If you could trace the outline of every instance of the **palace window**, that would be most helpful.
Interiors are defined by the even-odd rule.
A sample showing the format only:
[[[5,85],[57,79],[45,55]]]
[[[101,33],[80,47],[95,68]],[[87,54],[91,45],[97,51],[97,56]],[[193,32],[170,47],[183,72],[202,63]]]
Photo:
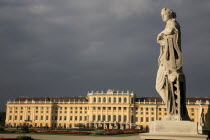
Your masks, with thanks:
[[[17,120],[17,116],[15,116],[14,120]]]
[[[103,116],[103,121],[105,121],[106,120],[106,116],[104,114]]]
[[[119,123],[121,120],[121,115],[119,115],[118,117]]]
[[[104,96],[103,100],[104,104],[106,102],[106,98]]]
[[[96,102],[96,98],[94,96],[93,101],[94,102]]]
[[[111,115],[108,115],[108,121],[111,121]]]
[[[126,107],[124,107],[124,110],[126,110]]]
[[[20,117],[20,120],[22,120],[22,114]]]
[[[154,121],[154,117],[151,117],[151,121]]]
[[[107,98],[110,100],[108,100],[110,104],[111,102],[111,97]]]
[[[113,116],[113,121],[116,121],[116,115]]]
[[[116,97],[114,97],[114,103],[116,103]]]
[[[48,120],[48,116],[46,116],[46,120]]]
[[[96,117],[97,116],[93,115],[93,121],[95,121]]]
[[[125,104],[127,102],[127,98],[125,96],[124,101]]]
[[[132,124],[134,122],[134,118],[132,114],[131,119]]]
[[[143,122],[143,117],[141,117],[141,122]]]
[[[64,116],[64,120],[66,120],[66,116]]]
[[[103,110],[106,110],[106,107],[103,107]]]
[[[146,122],[149,122],[149,117],[146,117]]]
[[[62,116],[60,116],[60,120],[62,120]]]
[[[118,107],[118,110],[121,110],[121,107]]]
[[[116,110],[116,107],[113,107],[113,110]]]
[[[111,107],[108,107],[108,110],[111,110]]]
[[[101,98],[99,96],[98,100],[99,104],[101,102]]]
[[[101,110],[100,106],[99,108],[98,106],[98,110]]]
[[[80,121],[82,121],[82,116],[80,116]]]
[[[98,116],[98,121],[100,121],[101,120],[101,116],[99,114]]]
[[[127,121],[127,117],[128,116],[124,115],[124,119],[123,119],[125,123]]]
[[[121,103],[121,96],[119,99],[119,103]]]
[[[77,121],[77,116],[75,116],[75,121]]]
[[[72,121],[72,116],[70,116],[70,121]]]
[[[87,120],[87,116],[85,116],[84,119],[85,122]]]

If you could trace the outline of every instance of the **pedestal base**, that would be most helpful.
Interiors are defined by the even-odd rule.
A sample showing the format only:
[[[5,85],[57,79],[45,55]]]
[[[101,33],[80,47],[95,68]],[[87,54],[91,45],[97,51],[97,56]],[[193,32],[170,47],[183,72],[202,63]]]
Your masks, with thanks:
[[[150,133],[170,133],[187,134],[198,134],[198,129],[197,124],[196,122],[186,121],[154,121],[150,122]]]
[[[144,133],[140,134],[140,139],[151,140],[207,140],[207,135],[199,135],[198,132],[197,122],[185,121],[153,121],[151,122],[150,123],[150,132],[148,133]]]

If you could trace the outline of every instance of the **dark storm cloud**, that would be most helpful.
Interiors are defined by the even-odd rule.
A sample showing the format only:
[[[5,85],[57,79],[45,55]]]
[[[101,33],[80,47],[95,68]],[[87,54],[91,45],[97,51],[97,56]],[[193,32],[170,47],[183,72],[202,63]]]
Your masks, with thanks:
[[[182,1],[147,0],[143,1],[135,0],[80,0],[76,1],[72,0],[49,0],[20,0],[16,1],[10,0],[2,0],[0,3],[0,38],[1,42],[0,61],[1,66],[0,73],[0,85],[1,97],[0,104],[4,105],[8,99],[13,99],[19,96],[77,96],[81,95],[86,96],[87,91],[92,90],[106,90],[110,88],[134,91],[138,97],[145,96],[158,96],[154,88],[157,68],[157,60],[159,53],[159,47],[156,43],[156,36],[165,26],[160,17],[160,10],[164,7],[173,9],[177,14],[177,19],[182,28],[182,44],[184,59],[184,69],[187,79],[187,96],[208,96],[209,92],[208,83],[210,79],[208,72],[210,71],[209,46],[209,29],[210,2],[206,0],[201,2],[192,0]]]

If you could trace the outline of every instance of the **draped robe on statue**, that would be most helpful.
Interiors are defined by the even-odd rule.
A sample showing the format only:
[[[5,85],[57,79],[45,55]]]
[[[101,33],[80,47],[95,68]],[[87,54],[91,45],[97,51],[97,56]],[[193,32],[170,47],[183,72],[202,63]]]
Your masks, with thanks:
[[[159,68],[157,73],[156,84],[156,89],[157,91],[160,95],[166,105],[167,113],[167,117],[164,119],[169,120],[188,120],[189,118],[186,108],[186,104],[185,100],[186,96],[185,77],[184,73],[182,72],[182,68],[183,60],[182,62],[181,43],[181,33],[179,24],[177,23],[175,19],[166,24],[166,29],[168,28],[172,31],[168,34],[163,33],[160,40],[159,39],[160,49],[160,55],[158,59]]]

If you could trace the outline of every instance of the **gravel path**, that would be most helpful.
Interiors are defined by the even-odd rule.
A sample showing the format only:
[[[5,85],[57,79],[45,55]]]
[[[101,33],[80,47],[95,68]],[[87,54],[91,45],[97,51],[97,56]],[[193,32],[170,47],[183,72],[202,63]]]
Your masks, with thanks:
[[[107,136],[103,137],[95,136],[74,136],[58,135],[41,135],[25,134],[32,137],[36,139],[45,140],[74,140],[72,139],[81,140],[140,140],[139,135],[134,136],[122,137],[113,137]],[[1,137],[8,138],[15,138],[20,135],[22,134],[0,134],[0,139]]]

